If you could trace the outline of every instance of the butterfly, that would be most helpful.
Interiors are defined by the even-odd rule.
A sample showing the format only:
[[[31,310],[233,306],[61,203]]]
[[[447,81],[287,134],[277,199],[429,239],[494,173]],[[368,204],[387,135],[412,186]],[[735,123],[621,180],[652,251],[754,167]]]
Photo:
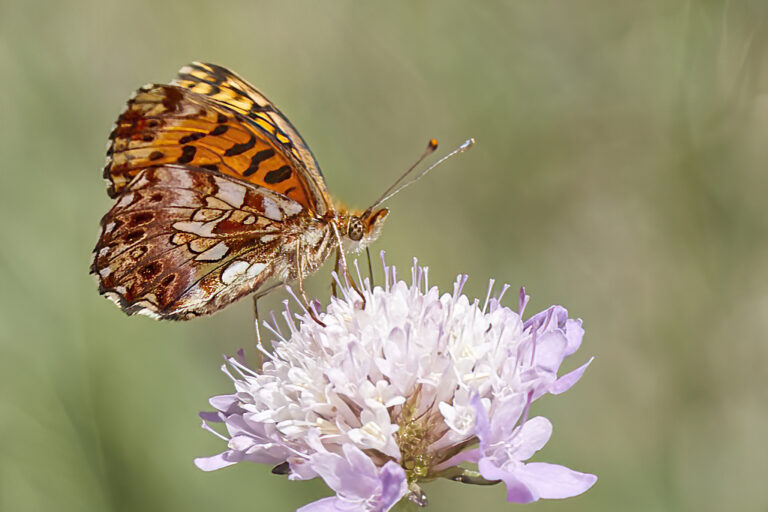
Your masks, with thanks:
[[[331,199],[318,164],[309,147],[291,123],[262,93],[236,74],[218,65],[195,62],[182,68],[172,83],[144,85],[131,97],[110,135],[103,175],[115,204],[103,218],[90,272],[98,278],[99,292],[112,300],[127,314],[141,314],[160,319],[184,320],[213,313],[244,296],[255,292],[273,277],[279,282],[298,280],[303,294],[302,279],[317,270],[335,250],[338,264],[346,271],[345,251],[359,251],[377,239],[389,211],[377,206],[403,188],[392,191],[399,180],[372,206],[363,211],[348,209]],[[433,139],[423,157],[437,147]]]

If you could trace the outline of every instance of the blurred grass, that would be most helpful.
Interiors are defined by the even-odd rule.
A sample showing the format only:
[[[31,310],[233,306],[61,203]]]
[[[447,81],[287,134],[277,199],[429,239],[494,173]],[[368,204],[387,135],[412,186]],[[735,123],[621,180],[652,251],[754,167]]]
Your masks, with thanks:
[[[0,5],[0,216],[0,510],[208,510],[214,507],[289,511],[328,492],[318,482],[290,483],[258,465],[241,465],[207,475],[193,468],[192,457],[221,451],[221,442],[199,429],[197,415],[210,395],[228,391],[228,381],[218,370],[221,355],[252,343],[251,315],[246,300],[210,318],[177,325],[126,317],[99,295],[87,271],[100,217],[110,206],[100,174],[107,132],[131,91],[146,82],[165,82],[188,60],[209,60],[232,68],[260,87],[298,126],[320,161],[334,197],[365,207],[416,157],[430,136],[448,148],[473,135],[479,144],[391,202],[393,212],[375,251],[386,248],[388,260],[406,268],[414,255],[430,267],[430,280],[446,288],[458,272],[470,273],[469,294],[483,295],[489,277],[527,287],[533,298],[529,312],[559,302],[585,321],[587,334],[580,359],[598,357],[581,383],[565,396],[544,401],[536,412],[554,420],[554,436],[540,458],[600,475],[596,488],[575,500],[532,504],[531,510],[764,510],[768,503],[767,402],[768,217],[766,213],[768,109],[766,3],[761,1],[552,1],[473,4],[451,0],[424,2],[173,2],[3,1]],[[509,510],[502,488],[475,488],[442,482],[427,487],[434,510]],[[327,271],[311,280],[315,295],[327,294]],[[264,309],[277,307],[284,296],[275,292]]]

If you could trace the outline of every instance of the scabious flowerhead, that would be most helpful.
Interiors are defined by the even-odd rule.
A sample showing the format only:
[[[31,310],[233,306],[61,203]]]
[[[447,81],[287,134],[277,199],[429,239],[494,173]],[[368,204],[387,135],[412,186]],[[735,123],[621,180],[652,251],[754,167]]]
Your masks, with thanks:
[[[303,506],[299,512],[385,512],[404,497],[423,505],[427,500],[419,484],[441,477],[467,483],[505,483],[509,502],[527,503],[543,498],[564,498],[582,493],[594,484],[596,477],[553,464],[526,461],[548,441],[553,425],[544,417],[529,418],[530,403],[547,393],[559,394],[573,386],[590,363],[559,377],[560,363],[578,349],[584,332],[580,320],[569,319],[566,309],[555,305],[524,321],[522,315],[528,298],[521,289],[518,312],[500,305],[501,296],[491,299],[493,280],[484,303],[471,301],[461,292],[467,276],[459,276],[451,293],[440,294],[437,288],[428,286],[427,269],[413,265],[411,285],[397,279],[395,267],[384,266],[384,287],[361,286],[364,304],[357,292],[339,282],[342,298],[332,298],[326,312],[317,312],[323,326],[307,314],[292,316],[286,300],[283,329],[274,321],[268,326],[277,337],[260,370],[247,368],[242,357],[230,358],[223,368],[234,383],[235,393],[211,398],[210,403],[218,412],[203,414],[205,420],[225,423],[228,449],[215,456],[196,459],[197,467],[209,471],[244,461],[266,463],[295,480],[321,477],[337,495]]]

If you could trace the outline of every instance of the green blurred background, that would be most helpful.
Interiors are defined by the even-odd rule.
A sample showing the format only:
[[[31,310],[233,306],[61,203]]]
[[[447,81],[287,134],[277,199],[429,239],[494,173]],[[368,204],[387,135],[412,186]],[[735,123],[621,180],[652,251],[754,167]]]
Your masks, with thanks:
[[[479,144],[389,203],[393,211],[374,252],[383,248],[405,276],[413,255],[430,266],[431,281],[448,290],[456,274],[469,273],[468,294],[484,296],[488,278],[528,287],[533,298],[529,313],[558,302],[584,321],[587,333],[582,350],[566,368],[597,356],[583,380],[569,393],[537,402],[535,412],[552,418],[555,435],[538,458],[600,475],[597,485],[581,498],[528,505],[534,511],[768,510],[768,351],[764,336],[768,326],[768,217],[765,204],[768,187],[768,33],[766,1],[587,0],[484,2],[234,1],[133,2],[0,0],[0,413],[0,507],[3,511],[290,510],[329,493],[320,482],[290,482],[253,463],[205,474],[192,466],[193,457],[222,451],[223,443],[199,428],[198,414],[210,395],[230,392],[229,380],[219,371],[221,356],[251,345],[253,333],[249,300],[213,316],[182,324],[127,317],[98,294],[88,269],[100,218],[111,206],[100,175],[108,132],[130,93],[146,82],[166,82],[189,60],[205,60],[231,67],[263,90],[297,125],[320,161],[333,196],[365,208],[436,136],[446,150],[473,136]],[[523,509],[504,502],[504,490],[440,482],[426,486],[434,511]],[[328,297],[328,268],[311,279],[313,295]],[[264,310],[278,307],[285,294],[277,291],[263,303]]]

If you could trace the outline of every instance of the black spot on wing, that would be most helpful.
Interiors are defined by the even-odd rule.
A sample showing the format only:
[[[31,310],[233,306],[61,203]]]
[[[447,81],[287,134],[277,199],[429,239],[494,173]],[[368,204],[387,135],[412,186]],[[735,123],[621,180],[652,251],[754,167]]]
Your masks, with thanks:
[[[227,79],[229,72],[224,68],[220,66],[213,64],[208,63],[204,63],[204,65],[200,65],[194,64],[193,66],[198,70],[208,74],[210,78],[209,80],[203,80],[210,83],[219,84],[223,83]]]
[[[275,150],[271,148],[257,152],[252,158],[249,166],[243,173],[244,176],[249,176],[253,174],[258,171],[258,168],[261,163],[275,155]]]
[[[255,146],[256,142],[255,136],[251,135],[248,141],[244,143],[235,144],[225,152],[225,156],[235,156],[243,153],[249,150]]]
[[[137,226],[149,223],[154,219],[154,213],[150,212],[142,212],[140,213],[134,214],[130,222],[130,226]]]
[[[125,235],[124,240],[129,245],[137,242],[144,237],[146,231],[139,229]]]
[[[275,112],[275,109],[271,105],[267,104],[262,106],[255,103],[251,107],[248,114],[251,116],[254,116],[259,113],[268,112]]]
[[[177,163],[181,164],[185,164],[190,162],[194,158],[196,151],[196,146],[186,145],[188,146],[183,146],[182,151],[182,155],[178,158]]]
[[[157,276],[162,270],[163,266],[160,261],[154,261],[139,269],[138,272],[145,280],[151,279]]]
[[[194,141],[198,140],[206,136],[206,133],[196,132],[183,137],[179,140],[180,145],[181,144],[187,144]]]
[[[264,182],[270,184],[276,184],[286,180],[291,176],[292,172],[291,168],[287,164],[277,169],[269,172],[265,175]]]
[[[180,89],[174,87],[168,86],[164,86],[163,88],[165,95],[163,98],[162,103],[166,110],[170,112],[177,112],[181,109],[180,105],[184,99],[184,97]]]

